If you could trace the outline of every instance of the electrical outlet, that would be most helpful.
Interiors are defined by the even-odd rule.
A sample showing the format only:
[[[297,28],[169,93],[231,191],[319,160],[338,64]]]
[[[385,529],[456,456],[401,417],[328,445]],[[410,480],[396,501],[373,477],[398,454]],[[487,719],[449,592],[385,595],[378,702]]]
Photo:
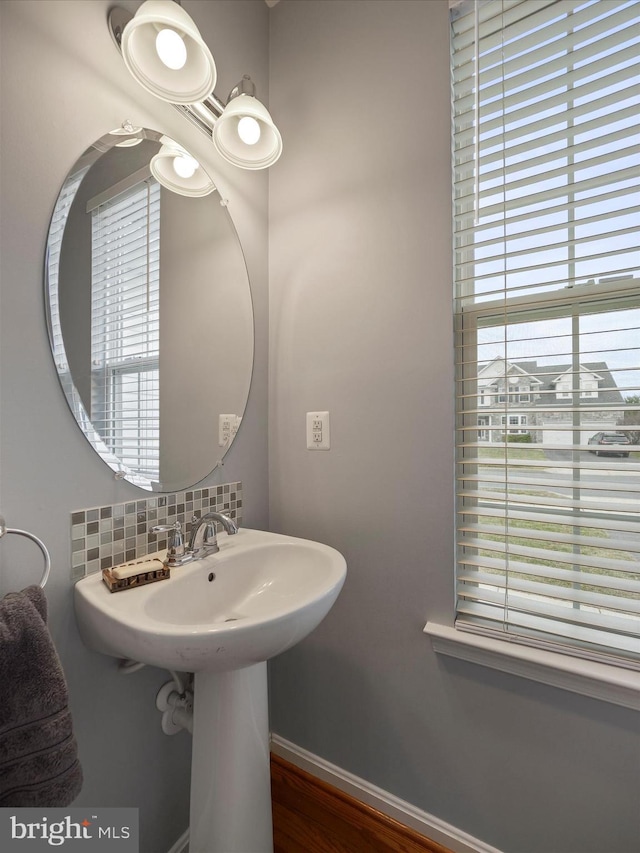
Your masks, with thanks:
[[[306,416],[306,433],[307,449],[312,450],[330,450],[330,421],[329,412],[308,412]]]
[[[233,414],[219,414],[219,432],[218,441],[220,448],[228,445],[235,434],[237,430],[236,422],[238,418]]]

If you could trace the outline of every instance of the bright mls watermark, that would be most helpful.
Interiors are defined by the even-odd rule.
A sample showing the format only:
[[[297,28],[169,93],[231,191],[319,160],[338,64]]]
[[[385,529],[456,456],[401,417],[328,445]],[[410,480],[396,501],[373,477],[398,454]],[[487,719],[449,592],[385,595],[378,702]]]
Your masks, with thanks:
[[[85,853],[139,853],[138,808],[42,808],[0,808],[0,850],[10,853],[26,853],[56,850]]]

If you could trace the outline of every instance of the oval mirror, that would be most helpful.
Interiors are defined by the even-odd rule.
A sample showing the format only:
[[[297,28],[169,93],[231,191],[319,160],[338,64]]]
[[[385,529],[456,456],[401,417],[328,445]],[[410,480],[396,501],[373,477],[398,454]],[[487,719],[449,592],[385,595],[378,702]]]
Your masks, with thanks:
[[[126,126],[127,132],[106,134],[84,153],[66,179],[54,208],[47,245],[45,293],[50,341],[58,375],[69,406],[84,435],[117,476],[151,491],[175,491],[191,487],[212,471],[231,445],[240,423],[248,396],[253,364],[253,314],[250,288],[243,252],[228,209],[204,171],[184,150],[158,132]],[[187,190],[182,194],[178,164],[167,181],[151,161],[165,155],[170,145],[178,148],[187,167]]]

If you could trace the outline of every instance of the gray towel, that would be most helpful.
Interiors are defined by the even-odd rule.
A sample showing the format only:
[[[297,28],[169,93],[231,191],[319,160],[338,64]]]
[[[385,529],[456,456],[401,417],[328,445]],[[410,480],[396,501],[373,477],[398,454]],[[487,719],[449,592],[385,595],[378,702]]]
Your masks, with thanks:
[[[67,686],[60,662],[47,626],[47,602],[41,587],[31,586],[21,592],[7,594],[0,602],[0,807],[64,807],[70,805],[82,788],[82,772],[77,756],[77,750],[68,703]]]

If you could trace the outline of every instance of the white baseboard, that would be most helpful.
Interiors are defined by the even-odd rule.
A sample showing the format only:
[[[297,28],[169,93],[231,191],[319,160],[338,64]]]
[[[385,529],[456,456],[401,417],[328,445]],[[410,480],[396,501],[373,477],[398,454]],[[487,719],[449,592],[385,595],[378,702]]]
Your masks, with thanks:
[[[502,853],[499,850],[473,837],[451,825],[311,753],[277,735],[271,735],[271,750],[275,754],[358,800],[407,826],[433,841],[443,845],[455,853]]]
[[[443,845],[455,853],[502,853],[496,848],[491,846],[426,812],[311,753],[277,735],[271,735],[271,751],[275,754],[358,800],[405,825],[433,841]],[[188,828],[173,845],[167,853],[186,853],[190,834]]]

